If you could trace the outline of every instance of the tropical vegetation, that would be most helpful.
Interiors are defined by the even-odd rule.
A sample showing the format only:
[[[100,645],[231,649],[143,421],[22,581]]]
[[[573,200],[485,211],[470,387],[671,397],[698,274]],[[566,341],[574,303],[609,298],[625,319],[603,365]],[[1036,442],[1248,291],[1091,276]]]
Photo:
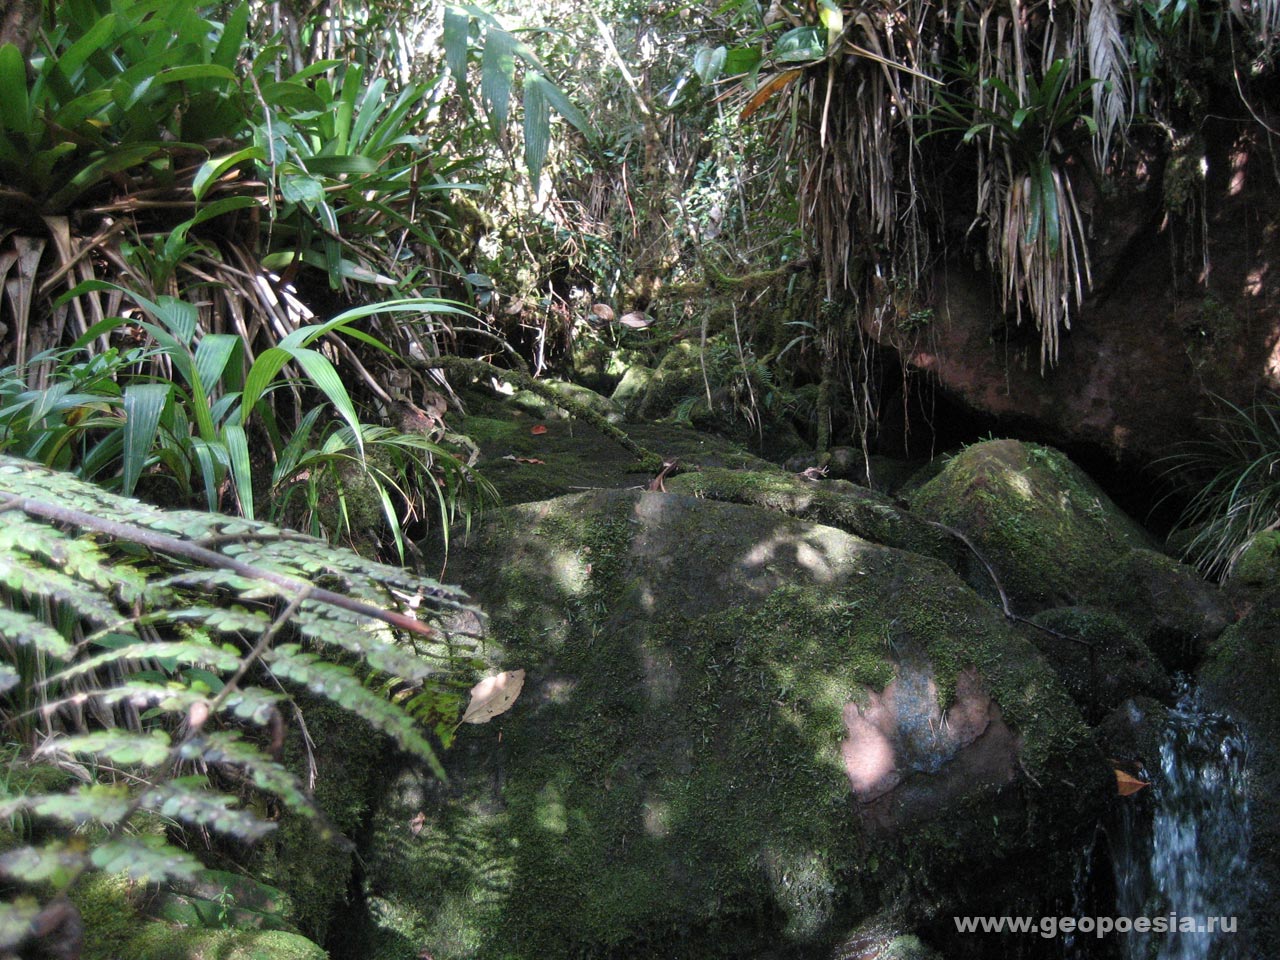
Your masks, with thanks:
[[[2,804],[12,841],[0,869],[34,890],[4,913],[0,952],[15,946],[54,902],[96,868],[162,881],[191,874],[244,842],[266,838],[286,812],[330,829],[305,784],[278,757],[297,700],[316,697],[353,713],[438,773],[469,688],[486,669],[481,649],[448,625],[471,610],[464,594],[419,572],[420,544],[444,543],[496,498],[461,418],[475,398],[523,392],[589,420],[664,477],[672,467],[552,379],[611,389],[638,367],[673,386],[643,395],[641,412],[720,430],[766,454],[810,453],[817,477],[838,439],[869,454],[917,375],[894,350],[933,338],[940,309],[933,273],[946,258],[966,258],[989,277],[999,306],[991,338],[1020,345],[1048,377],[1094,282],[1093,210],[1113,192],[1141,187],[1156,197],[1180,265],[1207,259],[1203,131],[1214,92],[1228,89],[1252,143],[1275,147],[1264,97],[1274,86],[1280,3],[1161,0],[818,2],[453,4],[205,3],[194,0],[5,0],[0,5],[0,454],[0,721],[14,770],[55,770],[8,789]],[[1227,575],[1257,535],[1276,529],[1276,401],[1246,399],[1174,462],[1188,489],[1191,553],[1209,573]]]

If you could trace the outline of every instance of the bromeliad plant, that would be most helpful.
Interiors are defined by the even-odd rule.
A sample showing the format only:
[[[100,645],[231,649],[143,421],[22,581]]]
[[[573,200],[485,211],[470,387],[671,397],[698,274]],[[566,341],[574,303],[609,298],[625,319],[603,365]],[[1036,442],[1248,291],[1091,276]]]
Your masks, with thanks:
[[[1218,398],[1225,410],[1207,424],[1211,438],[1192,443],[1163,462],[1167,476],[1188,494],[1188,503],[1179,520],[1178,527],[1193,533],[1183,553],[1207,574],[1220,580],[1228,578],[1250,545],[1262,532],[1280,529],[1280,395],[1275,394],[1246,408]]]
[[[960,89],[978,92],[975,101],[941,91],[930,117],[937,125],[930,133],[962,132],[962,143],[979,148],[979,218],[988,224],[988,259],[999,271],[1003,308],[1022,322],[1024,307],[1041,332],[1040,368],[1056,362],[1061,329],[1069,329],[1071,309],[1079,306],[1092,281],[1085,228],[1065,164],[1071,135],[1077,126],[1096,136],[1100,129],[1089,109],[1096,77],[1073,83],[1071,63],[1059,58],[1049,65],[1039,83],[1032,74],[1008,79],[994,74],[980,80],[976,65],[960,70]]]
[[[33,358],[32,363],[57,362],[45,389],[29,390],[13,367],[0,380],[0,448],[57,467],[75,469],[82,477],[115,485],[128,496],[144,476],[170,481],[179,502],[232,511],[252,520],[261,512],[260,493],[272,492],[265,511],[273,521],[289,515],[291,491],[301,486],[307,491],[308,516],[316,533],[348,536],[354,527],[344,491],[356,484],[369,488],[403,558],[402,512],[423,511],[434,502],[443,528],[489,491],[456,455],[431,436],[365,424],[336,368],[320,347],[325,338],[350,340],[395,357],[385,343],[355,325],[376,312],[422,315],[459,312],[457,306],[438,300],[404,300],[345,311],[326,323],[301,326],[255,357],[239,334],[200,332],[196,307],[174,297],[149,298],[114,285],[93,281],[72,292],[112,291],[136,304],[135,316],[108,318],[91,327],[69,351]],[[122,352],[114,347],[83,361],[79,352],[126,330],[149,345]],[[317,505],[326,496],[337,503],[326,524],[319,522]]]
[[[473,640],[448,633],[446,621],[459,612],[476,613],[459,591],[277,527],[210,514],[162,511],[27,462],[0,455],[0,729],[28,765],[57,764],[80,775],[77,785],[57,793],[23,792],[0,801],[0,823],[45,825],[0,855],[0,872],[46,893],[63,893],[89,870],[103,869],[154,882],[193,876],[203,868],[197,858],[160,836],[140,836],[130,826],[144,812],[245,843],[260,839],[276,826],[258,813],[263,796],[324,827],[325,821],[296,775],[276,761],[291,691],[306,691],[354,713],[443,776],[430,736],[411,715],[430,718],[436,739],[447,746],[461,719],[466,689],[482,666]],[[0,906],[0,953],[16,949],[42,908],[32,895]]]

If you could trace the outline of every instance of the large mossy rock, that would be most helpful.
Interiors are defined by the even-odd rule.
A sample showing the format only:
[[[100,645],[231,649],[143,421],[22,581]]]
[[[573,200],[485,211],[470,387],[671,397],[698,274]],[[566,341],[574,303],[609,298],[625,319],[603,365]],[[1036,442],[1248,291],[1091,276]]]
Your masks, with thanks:
[[[1095,606],[1121,615],[1167,667],[1189,667],[1231,620],[1231,609],[1222,592],[1199,577],[1194,570],[1150,549],[1152,543],[1142,529],[1125,515],[1090,478],[1058,451],[1013,440],[995,440],[972,445],[950,459],[940,473],[913,493],[910,507],[921,516],[950,526],[964,535],[991,566],[1016,613],[1028,616],[1053,607]],[[989,576],[976,565],[969,582],[991,598],[993,589]]]
[[[1212,648],[1198,676],[1206,705],[1226,711],[1241,724],[1248,742],[1248,772],[1246,787],[1251,829],[1249,856],[1250,865],[1249,916],[1240,920],[1242,928],[1250,930],[1255,944],[1280,944],[1280,916],[1274,906],[1280,895],[1280,805],[1276,799],[1280,794],[1280,594],[1272,593],[1238,622],[1227,628]]]
[[[476,469],[494,485],[505,505],[547,499],[586,488],[645,486],[657,471],[638,462],[634,454],[587,423],[563,419],[544,420],[492,404],[459,422],[458,431],[469,436],[482,452]],[[729,441],[676,424],[632,424],[625,428],[634,440],[663,458],[676,460],[689,467],[703,465],[758,471],[778,469]]]
[[[942,563],[769,511],[669,494],[598,490],[511,509],[452,550],[449,569],[491,616],[486,646],[505,667],[529,671],[515,708],[486,726],[465,727],[449,757],[450,785],[406,773],[381,811],[366,858],[371,919],[363,956],[456,958],[820,956],[888,902],[925,914],[999,912],[1069,884],[1071,865],[1059,852],[1092,824],[1109,788],[1109,772],[1065,690],[1032,647]]]
[[[685,493],[707,499],[765,507],[802,520],[835,527],[878,544],[899,548],[939,559],[954,569],[968,562],[969,558],[954,537],[901,509],[887,497],[872,490],[843,480],[812,481],[777,471],[761,472],[709,468],[679,475],[666,482],[668,492]]]

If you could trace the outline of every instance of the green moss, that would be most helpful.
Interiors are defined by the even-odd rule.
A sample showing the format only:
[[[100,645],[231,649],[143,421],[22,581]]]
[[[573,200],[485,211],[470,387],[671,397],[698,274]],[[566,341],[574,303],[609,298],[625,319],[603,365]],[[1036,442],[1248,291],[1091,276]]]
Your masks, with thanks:
[[[279,931],[211,930],[169,926],[152,922],[129,943],[125,956],[146,960],[327,960],[328,954],[320,947],[300,935]]]
[[[874,906],[883,889],[947,889],[967,862],[990,855],[985,800],[962,803],[895,839],[922,861],[879,849],[856,812],[841,754],[845,707],[885,688],[903,662],[930,664],[946,697],[964,668],[978,666],[1023,742],[1026,767],[1036,778],[1067,777],[1090,790],[1088,739],[1077,712],[1042,661],[940,563],[746,508],[663,496],[598,492],[513,510],[506,523],[481,530],[453,570],[473,587],[491,615],[489,649],[507,666],[529,669],[525,693],[510,714],[465,734],[451,756],[452,787],[407,778],[379,819],[369,871],[379,932],[371,940],[386,957],[406,942],[445,958],[595,956],[728,958],[815,943]],[[997,851],[1019,850],[1027,815],[1013,811]],[[1065,825],[1074,822],[1074,811],[1046,809]]]
[[[1254,537],[1236,565],[1232,575],[1234,580],[1251,586],[1270,587],[1275,588],[1280,587],[1280,531],[1271,530],[1263,532]]]
[[[911,502],[914,512],[954,527],[967,535],[996,570],[1004,588],[1020,613],[1089,601],[1107,581],[1102,575],[1107,565],[1131,549],[1150,545],[1147,536],[1082,472],[1057,450],[1008,440],[996,440],[973,445],[948,461],[941,473],[915,492]],[[979,568],[970,577],[975,588],[991,593],[986,573]]]
[[[678,476],[667,484],[667,490],[721,501],[764,507],[800,519],[835,527],[873,542],[937,558],[955,568],[961,562],[955,539],[898,508],[889,499],[866,488],[839,480],[814,482],[777,472],[758,472],[709,468]]]
[[[326,960],[328,954],[314,943],[292,932],[175,926],[146,917],[140,911],[140,905],[148,900],[149,892],[121,875],[93,874],[73,888],[70,898],[80,912],[85,931],[84,960],[114,960],[123,956],[143,960]]]
[[[388,784],[388,767],[394,767],[394,753],[388,739],[366,722],[328,701],[310,697],[298,698],[311,746],[294,730],[286,740],[284,762],[302,775],[314,765],[316,773],[314,799],[340,837],[327,834],[327,828],[290,811],[282,814],[278,829],[260,845],[255,873],[287,894],[291,905],[288,917],[300,931],[319,942],[326,942],[335,915],[346,906],[354,861],[350,845],[342,840],[357,837],[369,813]]]

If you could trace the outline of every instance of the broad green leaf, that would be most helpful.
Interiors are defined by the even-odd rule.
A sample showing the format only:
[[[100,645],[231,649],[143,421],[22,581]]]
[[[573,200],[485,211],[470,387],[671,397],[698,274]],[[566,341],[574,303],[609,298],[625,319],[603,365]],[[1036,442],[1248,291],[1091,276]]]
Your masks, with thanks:
[[[491,116],[496,131],[500,133],[505,130],[508,118],[511,88],[514,76],[514,56],[515,40],[506,30],[491,28],[486,32],[481,65],[481,89],[482,97]]]
[[[693,57],[693,70],[703,84],[710,84],[720,76],[725,66],[727,55],[727,49],[722,45],[714,48],[704,47],[699,48]]]
[[[1058,185],[1053,165],[1047,162],[1040,167],[1044,214],[1049,255],[1055,256],[1059,253],[1061,245],[1061,228],[1059,216],[1059,200]]]
[[[233,167],[248,161],[266,162],[266,151],[258,146],[244,148],[224,156],[206,161],[197,172],[193,180],[192,187],[193,193],[197,200],[203,199],[209,188]]]
[[[234,70],[238,62],[240,51],[247,37],[247,28],[250,11],[248,3],[241,3],[235,7],[226,20],[221,36],[212,57],[213,62],[228,70]]]
[[[242,354],[243,342],[240,336],[232,334],[207,334],[201,338],[194,355],[194,366],[201,385],[211,388],[215,385],[223,382],[229,362],[238,365]],[[236,382],[239,378],[239,370],[232,370],[231,382]]]
[[[237,75],[231,70],[216,64],[190,64],[168,68],[159,72],[155,78],[155,82],[161,84],[188,82],[193,80],[210,79],[229,81],[234,85],[237,81]]]
[[[312,382],[325,396],[351,428],[358,433],[360,426],[360,421],[351,399],[341,378],[327,357],[316,351],[304,348],[291,350],[293,358],[305,372]]]
[[[774,49],[775,59],[785,62],[798,62],[822,59],[826,51],[820,28],[815,26],[803,26],[789,30],[778,39]]]
[[[313,210],[326,199],[323,185],[320,181],[310,176],[288,175],[282,175],[279,179],[279,184],[282,196],[286,202],[304,205],[308,210]]]
[[[9,42],[0,47],[0,132],[11,131],[27,136],[33,134],[25,63],[18,48]]]
[[[115,13],[108,13],[100,19],[72,45],[58,55],[53,69],[60,71],[67,80],[74,81],[79,70],[92,54],[103,48],[117,30],[117,18]]]
[[[448,6],[444,15],[443,42],[447,66],[452,74],[459,93],[466,98],[466,65],[470,26],[470,18],[465,11],[455,6]]]
[[[387,85],[385,79],[379,78],[369,84],[359,102],[353,123],[348,152],[359,152],[360,145],[364,143],[385,109],[384,94]]]
[[[752,72],[761,62],[762,58],[760,50],[755,47],[737,47],[727,51],[724,66],[725,72],[731,75],[735,75]]]
[[[132,494],[155,444],[161,414],[173,391],[172,385],[161,383],[133,383],[125,388],[123,401],[125,417],[121,492],[127,496]]]
[[[555,110],[590,140],[598,140],[598,132],[588,119],[558,86],[543,77],[542,92]]]
[[[250,520],[255,519],[253,488],[253,472],[246,435],[243,427],[237,424],[229,424],[222,429],[229,458],[233,484],[241,515]]]
[[[369,157],[357,154],[355,155],[315,156],[306,158],[305,165],[308,172],[324,176],[335,177],[342,175],[369,175],[377,172],[379,168],[377,161]]]
[[[545,80],[536,71],[529,71],[524,78],[524,115],[523,130],[526,162],[533,190],[537,191],[542,167],[545,161],[550,141],[550,105],[543,91]]]

